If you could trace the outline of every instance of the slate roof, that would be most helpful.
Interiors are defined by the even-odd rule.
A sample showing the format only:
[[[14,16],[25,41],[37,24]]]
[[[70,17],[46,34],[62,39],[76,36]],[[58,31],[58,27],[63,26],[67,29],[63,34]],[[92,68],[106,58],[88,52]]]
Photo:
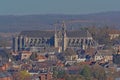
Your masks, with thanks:
[[[0,67],[4,65],[0,60]]]
[[[21,35],[29,37],[49,37],[54,36],[54,33],[56,32],[52,31],[44,31],[34,30],[32,31],[23,31],[19,34]]]
[[[55,33],[55,31],[42,31],[38,30],[35,30],[31,31],[22,31],[20,34],[20,35],[30,37],[53,37]],[[90,33],[86,30],[72,30],[70,31],[66,31],[67,38],[68,37],[87,37],[87,36],[91,37]]]
[[[3,59],[5,57],[6,58],[8,56],[6,52],[4,50],[0,50],[0,55]]]
[[[0,61],[2,58],[2,62],[5,63],[8,61],[8,55],[4,50],[0,50]]]
[[[112,56],[113,52],[112,50],[98,50],[97,54],[95,55],[99,55],[98,56],[100,55],[105,56]]]
[[[0,78],[9,77],[11,76],[11,74],[7,72],[0,72]]]
[[[89,48],[85,50],[85,53],[88,55],[93,56],[96,52],[97,50],[94,48]]]
[[[87,30],[78,30],[80,31],[75,30],[73,31],[67,31],[66,33],[67,37],[85,37],[90,36],[90,35]]]

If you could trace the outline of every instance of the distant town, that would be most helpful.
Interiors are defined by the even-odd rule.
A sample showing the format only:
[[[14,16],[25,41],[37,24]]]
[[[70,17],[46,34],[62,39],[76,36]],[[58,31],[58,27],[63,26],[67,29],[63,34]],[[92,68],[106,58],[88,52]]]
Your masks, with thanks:
[[[107,26],[103,27],[98,27],[94,26],[88,27],[83,27],[76,29],[68,29],[65,21],[63,21],[63,22],[55,24],[53,30],[41,30],[37,29],[33,30],[26,30],[16,34],[12,36],[10,36],[12,40],[10,43],[12,44],[6,47],[6,43],[2,43],[0,50],[0,80],[119,80],[120,76],[120,30],[116,28]],[[3,41],[5,40],[7,39],[3,39]],[[9,35],[8,33],[6,36]]]

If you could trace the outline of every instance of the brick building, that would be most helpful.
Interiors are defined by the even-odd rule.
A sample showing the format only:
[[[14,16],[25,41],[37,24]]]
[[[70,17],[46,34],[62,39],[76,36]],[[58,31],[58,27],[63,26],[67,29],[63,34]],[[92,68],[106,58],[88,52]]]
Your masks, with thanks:
[[[6,58],[6,54],[3,52],[1,52],[0,57],[0,80],[13,80],[12,75],[8,72],[7,71],[8,67],[9,67],[8,63],[8,59]]]
[[[39,75],[39,79],[42,80],[52,80],[52,73],[48,72],[49,73],[42,73]]]

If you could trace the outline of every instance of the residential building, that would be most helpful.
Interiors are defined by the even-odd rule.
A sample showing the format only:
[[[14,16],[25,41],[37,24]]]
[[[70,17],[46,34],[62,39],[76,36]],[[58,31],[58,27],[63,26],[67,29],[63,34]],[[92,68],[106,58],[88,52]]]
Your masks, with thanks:
[[[111,54],[113,54],[112,50],[98,50],[94,57],[94,60],[97,61],[102,61],[106,62],[114,60],[113,59],[113,55]]]
[[[40,73],[39,78],[41,80],[52,80],[53,78],[52,77],[52,73],[48,72],[49,73]]]
[[[47,58],[43,55],[38,55],[36,59],[38,62],[43,62],[47,60]]]
[[[0,72],[0,80],[13,80],[13,78],[11,74],[7,72]]]
[[[118,30],[109,30],[109,35],[111,40],[116,38],[120,36],[120,31]]]
[[[22,51],[20,52],[21,58],[21,60],[25,59],[29,59],[30,55],[31,57],[32,52],[28,51]]]

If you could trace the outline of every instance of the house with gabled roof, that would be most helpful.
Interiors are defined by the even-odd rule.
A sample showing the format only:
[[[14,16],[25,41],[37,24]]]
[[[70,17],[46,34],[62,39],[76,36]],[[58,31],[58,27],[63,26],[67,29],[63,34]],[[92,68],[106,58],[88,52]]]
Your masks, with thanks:
[[[119,30],[111,29],[113,30],[108,30],[109,34],[111,40],[116,38],[120,36],[120,30]]]
[[[94,57],[94,58],[95,61],[99,61],[108,62],[113,60],[113,54],[112,56],[113,52],[112,50],[98,50]]]

